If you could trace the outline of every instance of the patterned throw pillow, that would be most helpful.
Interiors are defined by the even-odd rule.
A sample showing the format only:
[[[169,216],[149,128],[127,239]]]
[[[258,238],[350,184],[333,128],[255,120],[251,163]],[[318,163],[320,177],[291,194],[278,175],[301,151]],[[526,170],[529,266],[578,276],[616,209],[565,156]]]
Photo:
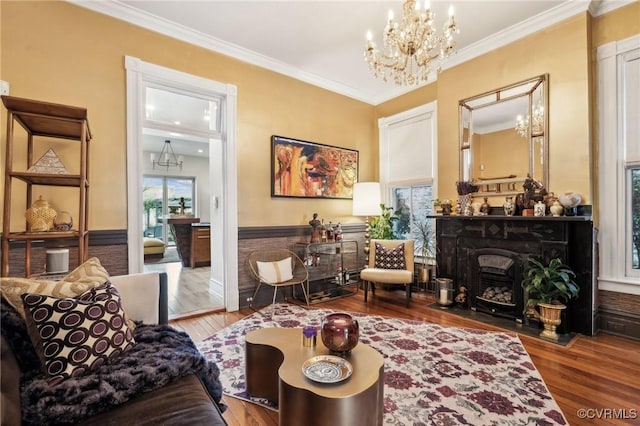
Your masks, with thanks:
[[[258,273],[264,282],[269,283],[278,283],[287,281],[293,278],[292,271],[292,257],[288,257],[279,261],[269,262],[264,262],[256,261]]]
[[[89,259],[71,272],[59,281],[53,281],[22,278],[0,278],[0,293],[4,296],[6,301],[14,307],[24,319],[25,313],[22,302],[21,296],[26,293],[34,293],[59,297],[76,297],[95,287],[103,284],[108,281],[109,275],[97,258],[94,257]]]
[[[404,253],[404,242],[393,248],[385,248],[382,244],[375,242],[375,268],[386,269],[397,269],[402,270],[406,269]]]
[[[78,298],[60,298],[38,294],[22,294],[26,316],[26,321],[30,337],[41,360],[45,373],[49,376],[48,383],[53,386],[70,377],[77,377],[97,368],[103,364],[111,361],[136,344],[131,331],[127,325],[118,290],[108,282],[83,294]]]

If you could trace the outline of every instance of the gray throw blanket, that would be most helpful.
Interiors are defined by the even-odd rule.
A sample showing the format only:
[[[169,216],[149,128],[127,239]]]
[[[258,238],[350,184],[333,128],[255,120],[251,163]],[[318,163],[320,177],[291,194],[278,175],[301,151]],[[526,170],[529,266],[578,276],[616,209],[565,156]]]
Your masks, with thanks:
[[[121,404],[145,392],[152,391],[190,373],[198,374],[210,394],[223,411],[225,407],[220,403],[222,390],[219,378],[219,370],[216,364],[205,359],[197,349],[188,334],[166,325],[151,325],[138,324],[134,334],[136,345],[109,364],[104,364],[96,370],[82,377],[68,379],[55,386],[49,386],[46,381],[47,377],[31,362],[27,363],[23,362],[35,356],[35,352],[30,354],[19,353],[18,358],[23,358],[21,387],[23,423],[29,425],[72,424]],[[7,303],[2,303],[2,333],[14,349],[25,350],[24,340],[20,341],[14,340],[28,338],[22,318]]]

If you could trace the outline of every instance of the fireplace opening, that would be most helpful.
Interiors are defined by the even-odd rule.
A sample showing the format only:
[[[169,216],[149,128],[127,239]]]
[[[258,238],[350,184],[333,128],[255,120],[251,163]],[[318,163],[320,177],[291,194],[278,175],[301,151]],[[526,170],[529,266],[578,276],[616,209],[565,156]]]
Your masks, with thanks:
[[[523,295],[520,285],[520,270],[517,253],[495,249],[481,249],[473,251],[472,258],[474,267],[471,275],[472,291],[471,309],[502,317],[518,320],[522,318]]]

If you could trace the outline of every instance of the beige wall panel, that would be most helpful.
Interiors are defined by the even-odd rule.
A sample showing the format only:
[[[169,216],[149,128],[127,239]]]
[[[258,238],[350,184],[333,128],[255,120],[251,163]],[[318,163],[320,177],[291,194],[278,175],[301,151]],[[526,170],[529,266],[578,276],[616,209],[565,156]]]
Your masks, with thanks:
[[[611,12],[600,16],[593,19],[592,34],[592,41],[594,49],[600,46],[611,42],[625,39],[640,33],[640,2],[636,1],[626,6],[618,9]]]
[[[361,154],[359,167],[361,179],[372,180],[377,172],[377,157],[371,156],[371,146],[378,143],[373,131],[374,107],[234,59],[157,34],[65,2],[2,2],[2,79],[11,82],[11,95],[79,106],[87,108],[92,131],[90,175],[91,187],[89,229],[120,229],[126,227],[126,102],[124,56],[131,55],[151,63],[238,86],[238,176],[239,206],[238,222],[240,226],[267,225],[293,225],[306,223],[315,210],[328,220],[359,221],[351,215],[351,200],[274,199],[270,198],[270,170],[269,151],[270,135],[276,134],[359,150]],[[2,124],[2,148],[4,152],[5,119]],[[22,214],[24,207],[21,202],[14,214]]]
[[[577,16],[504,47],[442,72],[439,77],[438,83],[439,191],[439,198],[456,199],[455,184],[459,177],[458,134],[458,100],[482,93],[545,73],[550,73],[550,181],[547,188],[557,193],[576,191],[583,195],[585,204],[590,202],[591,181],[589,169],[590,160],[588,75],[587,22],[586,13]],[[492,205],[499,203],[499,199],[490,200]]]

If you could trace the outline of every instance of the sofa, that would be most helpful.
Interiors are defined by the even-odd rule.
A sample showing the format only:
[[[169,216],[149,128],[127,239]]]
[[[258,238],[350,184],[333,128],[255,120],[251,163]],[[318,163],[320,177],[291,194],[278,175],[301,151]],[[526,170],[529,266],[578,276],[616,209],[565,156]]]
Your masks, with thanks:
[[[221,413],[225,406],[220,403],[221,389],[218,395],[218,402],[212,397],[211,384],[202,379],[200,372],[190,372],[173,378],[160,387],[146,392],[137,393],[123,403],[110,403],[105,412],[100,406],[89,416],[80,421],[66,422],[63,414],[68,407],[50,407],[53,413],[51,424],[114,425],[227,425]],[[109,277],[110,284],[119,292],[124,310],[129,320],[135,321],[138,340],[135,345],[141,346],[142,334],[152,331],[173,338],[172,332],[180,339],[185,339],[192,344],[187,334],[180,332],[167,325],[168,320],[167,297],[167,278],[165,273],[144,273]],[[0,385],[1,395],[1,424],[6,426],[35,423],[31,421],[26,421],[23,403],[25,382],[29,375],[20,369],[23,355],[17,344],[8,342],[15,339],[5,333],[7,326],[3,323],[3,333],[1,345],[1,381]],[[85,382],[92,379],[91,375],[96,373],[91,371],[82,378]],[[3,310],[7,310],[3,295]],[[4,321],[7,312],[2,312]],[[191,353],[199,354],[196,348]],[[212,368],[218,373],[215,363]],[[84,400],[78,405],[85,406]],[[146,327],[152,324],[160,325]]]

